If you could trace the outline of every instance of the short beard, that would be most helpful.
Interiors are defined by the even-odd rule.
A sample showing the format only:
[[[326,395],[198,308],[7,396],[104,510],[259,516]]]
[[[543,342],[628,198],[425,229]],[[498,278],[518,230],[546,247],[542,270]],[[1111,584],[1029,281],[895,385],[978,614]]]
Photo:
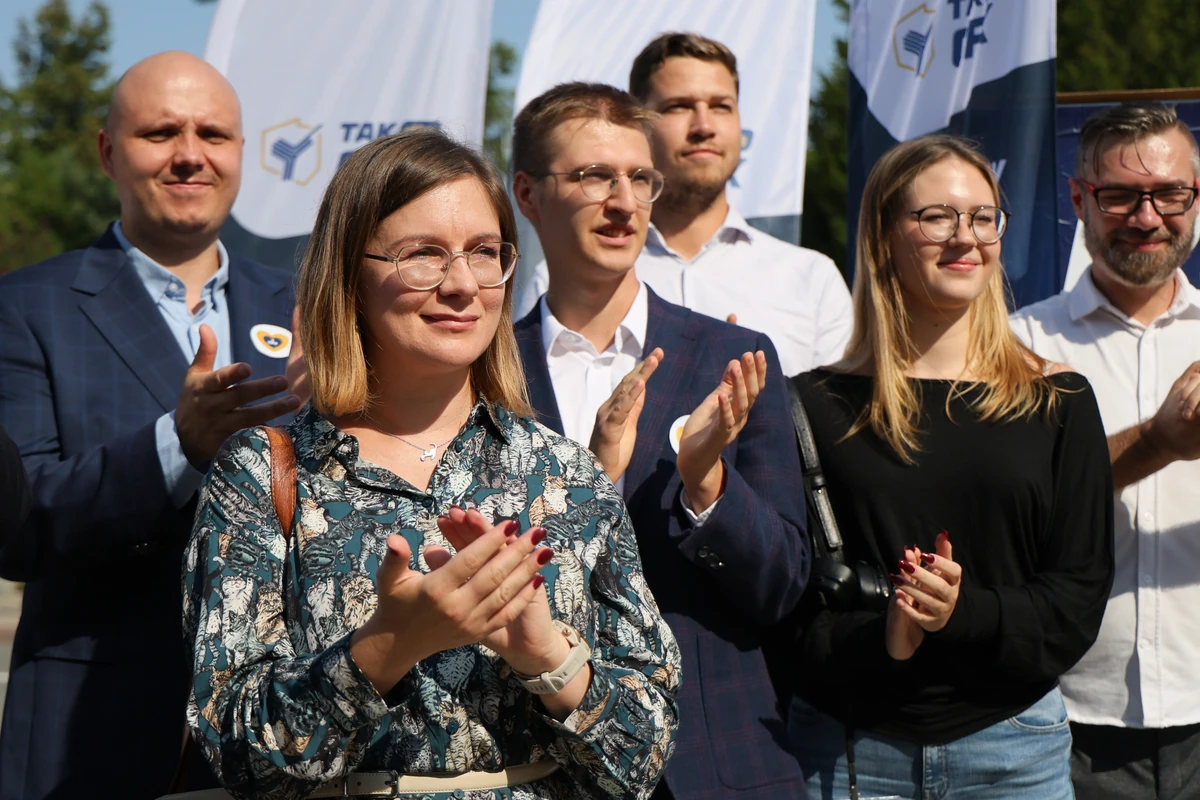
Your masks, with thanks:
[[[702,181],[674,177],[668,178],[662,194],[655,202],[655,206],[666,210],[674,214],[687,217],[695,217],[713,205],[724,192],[727,179]]]
[[[1186,260],[1192,249],[1192,236],[1190,231],[1186,234],[1177,235],[1169,234],[1168,247],[1163,253],[1130,252],[1117,245],[1114,238],[1116,233],[1127,233],[1131,231],[1113,231],[1108,241],[1103,241],[1093,227],[1085,219],[1084,224],[1085,240],[1089,253],[1106,265],[1115,278],[1124,284],[1133,287],[1144,287],[1155,286],[1165,283]]]

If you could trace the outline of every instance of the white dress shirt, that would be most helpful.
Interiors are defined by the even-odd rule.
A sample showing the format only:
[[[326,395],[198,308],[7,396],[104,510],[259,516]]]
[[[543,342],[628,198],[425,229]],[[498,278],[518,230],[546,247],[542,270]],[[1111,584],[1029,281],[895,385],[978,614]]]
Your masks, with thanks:
[[[722,320],[735,313],[741,326],[765,333],[776,347],[785,374],[790,376],[840,360],[850,335],[853,321],[850,293],[834,262],[823,254],[782,241],[750,226],[737,211],[731,207],[724,223],[690,262],[671,249],[653,224],[649,228],[646,244],[636,263],[637,276],[665,300]],[[531,311],[549,284],[545,261],[535,266],[535,274],[515,301],[515,318],[519,319]]]
[[[1177,462],[1118,493],[1115,499],[1115,579],[1097,641],[1079,663],[1060,680],[1070,719],[1084,724],[1160,728],[1200,723],[1200,541],[1200,462]],[[1153,417],[1175,381],[1191,363],[1200,359],[1200,299],[1181,271],[1176,271],[1176,296],[1165,314],[1146,327],[1117,310],[1096,287],[1089,268],[1073,289],[1015,312],[1010,321],[1017,335],[1040,356],[1068,364],[1088,378],[1094,388],[1108,436]]]
[[[566,437],[588,448],[594,427],[597,412],[627,374],[632,371],[642,357],[648,325],[648,301],[646,286],[641,283],[633,302],[617,329],[612,343],[602,352],[598,352],[593,344],[582,335],[565,327],[551,312],[543,295],[540,302],[543,344],[546,354],[548,370]],[[623,490],[623,475],[616,483],[618,491]]]

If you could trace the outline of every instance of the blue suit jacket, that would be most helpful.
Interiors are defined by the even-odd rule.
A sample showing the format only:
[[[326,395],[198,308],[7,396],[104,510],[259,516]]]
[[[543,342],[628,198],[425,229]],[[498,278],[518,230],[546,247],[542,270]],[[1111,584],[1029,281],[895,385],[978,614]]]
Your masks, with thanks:
[[[181,565],[196,503],[177,510],[168,497],[155,442],[155,420],[175,407],[189,364],[111,230],[87,250],[70,252],[0,277],[0,422],[17,442],[33,491],[33,511],[21,529],[0,531],[0,577],[26,582],[0,737],[0,800],[112,795],[150,799],[166,791],[179,755],[189,674],[181,628]],[[249,362],[255,378],[282,373],[287,361],[261,355],[252,345],[248,329],[261,322],[291,328],[292,275],[232,255],[227,293],[233,360]]]
[[[760,647],[765,630],[795,608],[808,576],[809,550],[803,534],[804,514],[801,468],[793,437],[783,373],[773,346],[767,337],[663,301],[650,291],[645,353],[662,346],[666,357],[648,383],[634,453],[625,476],[624,495],[637,537],[648,584],[678,640],[683,659],[683,681],[678,697],[680,722],[676,749],[666,768],[665,782],[678,800],[803,798],[806,794],[799,765],[788,749],[777,700]],[[712,516],[697,529],[679,505],[681,484],[668,434],[672,421],[691,412],[718,385],[729,361],[761,348],[768,357],[768,379],[739,438],[723,452],[728,474],[725,492]],[[546,363],[539,307],[514,326],[534,407],[542,423],[562,434],[562,423]]]

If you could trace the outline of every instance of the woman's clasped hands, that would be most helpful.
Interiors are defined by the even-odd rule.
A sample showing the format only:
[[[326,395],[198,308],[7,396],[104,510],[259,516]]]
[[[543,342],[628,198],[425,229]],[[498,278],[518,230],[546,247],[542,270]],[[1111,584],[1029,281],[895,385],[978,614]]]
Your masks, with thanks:
[[[542,576],[537,573],[551,561],[554,551],[540,545],[547,532],[538,526],[519,534],[519,524],[511,519],[492,526],[477,510],[464,511],[456,507],[437,519],[440,530],[457,552],[453,554],[437,544],[426,547],[423,555],[431,571],[427,574],[410,568],[411,548],[403,535],[388,536],[386,556],[377,573],[378,606],[374,615],[351,637],[354,658],[382,694],[396,684],[416,663],[439,652],[478,642],[493,650],[516,671],[530,676],[558,668],[571,647],[554,626]],[[546,698],[547,709],[554,713],[552,698]],[[575,708],[577,698],[565,711]]]
[[[935,539],[936,553],[924,553],[916,545],[906,548],[898,564],[898,572],[889,576],[895,590],[888,607],[886,626],[886,644],[889,655],[896,660],[905,660],[911,657],[923,640],[926,632],[938,632],[946,626],[957,604],[962,574],[961,566],[954,561],[948,533],[943,530]]]

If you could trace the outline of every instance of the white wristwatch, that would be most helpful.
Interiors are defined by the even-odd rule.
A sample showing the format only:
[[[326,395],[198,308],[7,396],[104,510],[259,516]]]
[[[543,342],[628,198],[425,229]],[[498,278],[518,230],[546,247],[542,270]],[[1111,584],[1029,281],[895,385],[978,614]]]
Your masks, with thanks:
[[[566,658],[557,669],[534,676],[528,676],[513,670],[513,674],[526,690],[533,694],[542,695],[553,695],[561,691],[591,659],[591,651],[587,642],[576,629],[556,619],[553,625],[566,639],[570,646],[570,650]]]

